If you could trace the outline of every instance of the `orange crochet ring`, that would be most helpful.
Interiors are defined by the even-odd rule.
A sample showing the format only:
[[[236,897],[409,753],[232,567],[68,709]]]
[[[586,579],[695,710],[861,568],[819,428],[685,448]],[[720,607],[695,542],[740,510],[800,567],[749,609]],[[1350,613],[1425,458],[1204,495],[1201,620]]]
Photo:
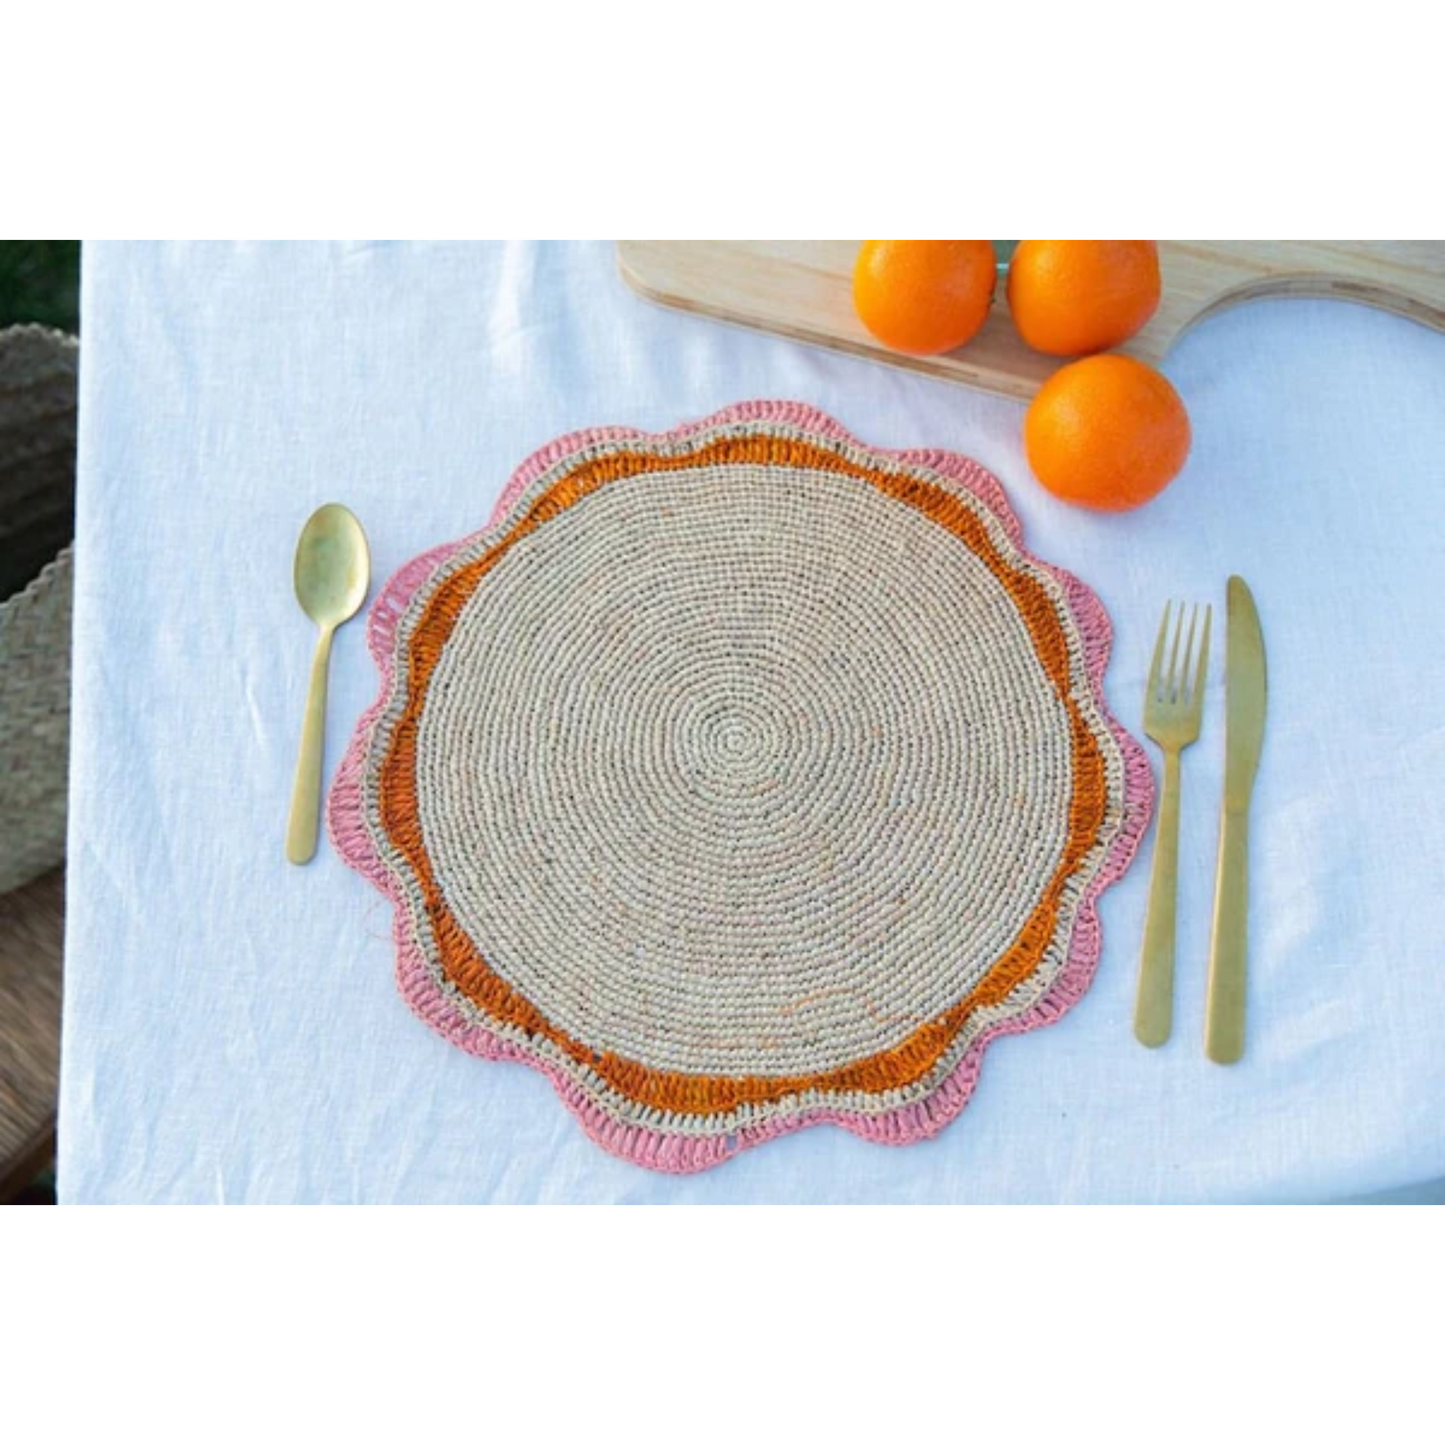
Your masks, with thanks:
[[[825,1120],[884,1143],[927,1137],[964,1106],[988,1039],[1049,1021],[1082,992],[1098,955],[1092,899],[1132,854],[1152,796],[1142,753],[1108,716],[1099,689],[1108,625],[1086,588],[1027,557],[996,482],[973,463],[941,453],[875,453],[820,414],[791,403],[753,403],[659,437],[605,430],[562,439],[521,467],[488,530],[405,568],[378,600],[370,638],[387,685],[358,732],[331,797],[332,832],[344,856],[393,897],[401,924],[398,978],[412,1008],[465,1049],[542,1068],[591,1134],[611,1150],[657,1169],[697,1170],[782,1132]]]

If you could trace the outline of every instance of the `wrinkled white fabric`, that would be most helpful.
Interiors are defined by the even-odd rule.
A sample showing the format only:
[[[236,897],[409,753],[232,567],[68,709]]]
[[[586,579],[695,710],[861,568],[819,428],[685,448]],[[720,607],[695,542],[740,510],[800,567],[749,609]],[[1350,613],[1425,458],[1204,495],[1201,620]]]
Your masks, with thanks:
[[[1040,491],[1021,456],[1021,404],[653,307],[625,288],[608,246],[122,244],[88,246],[84,259],[72,803],[59,1180],[65,1201],[1118,1201],[1331,1199],[1445,1176],[1445,653],[1440,592],[1445,565],[1445,335],[1343,302],[1264,301],[1210,320],[1181,341],[1165,366],[1191,409],[1196,443],[1186,471],[1161,499],[1128,516],[1073,511]],[[973,1102],[936,1141],[891,1150],[823,1126],[774,1142],[703,1175],[671,1179],[609,1157],[588,1139],[536,1072],[467,1057],[412,1017],[393,988],[389,906],[325,844],[311,867],[288,867],[281,850],[313,636],[290,591],[298,528],[321,501],[345,500],[368,528],[377,582],[417,552],[481,526],[515,464],[558,433],[609,422],[659,430],[753,396],[798,398],[823,408],[870,444],[954,448],[998,474],[1038,555],[1074,570],[1102,596],[1117,632],[1106,692],[1135,734],[1154,631],[1167,597],[1223,603],[1226,576],[1239,571],[1254,587],[1269,651],[1271,708],[1253,820],[1249,1054],[1229,1070],[1204,1061],[1201,1036],[1223,743],[1223,626],[1218,624],[1204,733],[1184,765],[1176,1037],[1158,1053],[1132,1041],[1131,1014],[1152,833],[1131,874],[1104,899],[1105,952],[1093,990],[1060,1025],[992,1046]],[[358,621],[339,634],[333,658],[326,775],[378,683]]]

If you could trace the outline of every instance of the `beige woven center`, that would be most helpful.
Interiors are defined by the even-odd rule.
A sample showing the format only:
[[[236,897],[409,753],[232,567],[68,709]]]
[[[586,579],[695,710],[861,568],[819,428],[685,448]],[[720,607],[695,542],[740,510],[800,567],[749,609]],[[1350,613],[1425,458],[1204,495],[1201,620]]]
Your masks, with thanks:
[[[819,1073],[891,1048],[968,992],[1014,938],[1060,861],[1068,822],[1070,742],[1066,716],[1007,592],[959,538],[859,478],[778,468],[722,467],[639,476],[605,486],[519,541],[482,580],[454,629],[431,680],[418,738],[418,794],[426,845],[451,910],[493,969],[575,1039],[657,1069],[726,1076]]]

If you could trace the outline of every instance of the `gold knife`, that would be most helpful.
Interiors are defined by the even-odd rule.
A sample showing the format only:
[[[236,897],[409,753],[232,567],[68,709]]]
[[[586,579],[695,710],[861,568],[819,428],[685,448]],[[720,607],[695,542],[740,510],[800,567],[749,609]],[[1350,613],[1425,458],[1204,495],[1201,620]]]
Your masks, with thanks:
[[[1248,895],[1248,832],[1249,808],[1262,744],[1267,696],[1265,650],[1258,614],[1251,592],[1241,577],[1231,576],[1227,590],[1226,716],[1225,771],[1207,1007],[1205,1050],[1208,1058],[1223,1065],[1237,1061],[1243,1055],[1245,1038]]]

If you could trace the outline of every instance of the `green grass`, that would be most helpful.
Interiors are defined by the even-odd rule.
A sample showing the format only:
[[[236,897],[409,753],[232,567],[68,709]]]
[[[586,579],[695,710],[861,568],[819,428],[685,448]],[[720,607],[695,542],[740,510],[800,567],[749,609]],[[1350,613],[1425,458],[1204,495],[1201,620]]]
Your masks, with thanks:
[[[72,240],[0,241],[0,328],[23,323],[38,323],[72,332],[78,331],[80,242]]]

